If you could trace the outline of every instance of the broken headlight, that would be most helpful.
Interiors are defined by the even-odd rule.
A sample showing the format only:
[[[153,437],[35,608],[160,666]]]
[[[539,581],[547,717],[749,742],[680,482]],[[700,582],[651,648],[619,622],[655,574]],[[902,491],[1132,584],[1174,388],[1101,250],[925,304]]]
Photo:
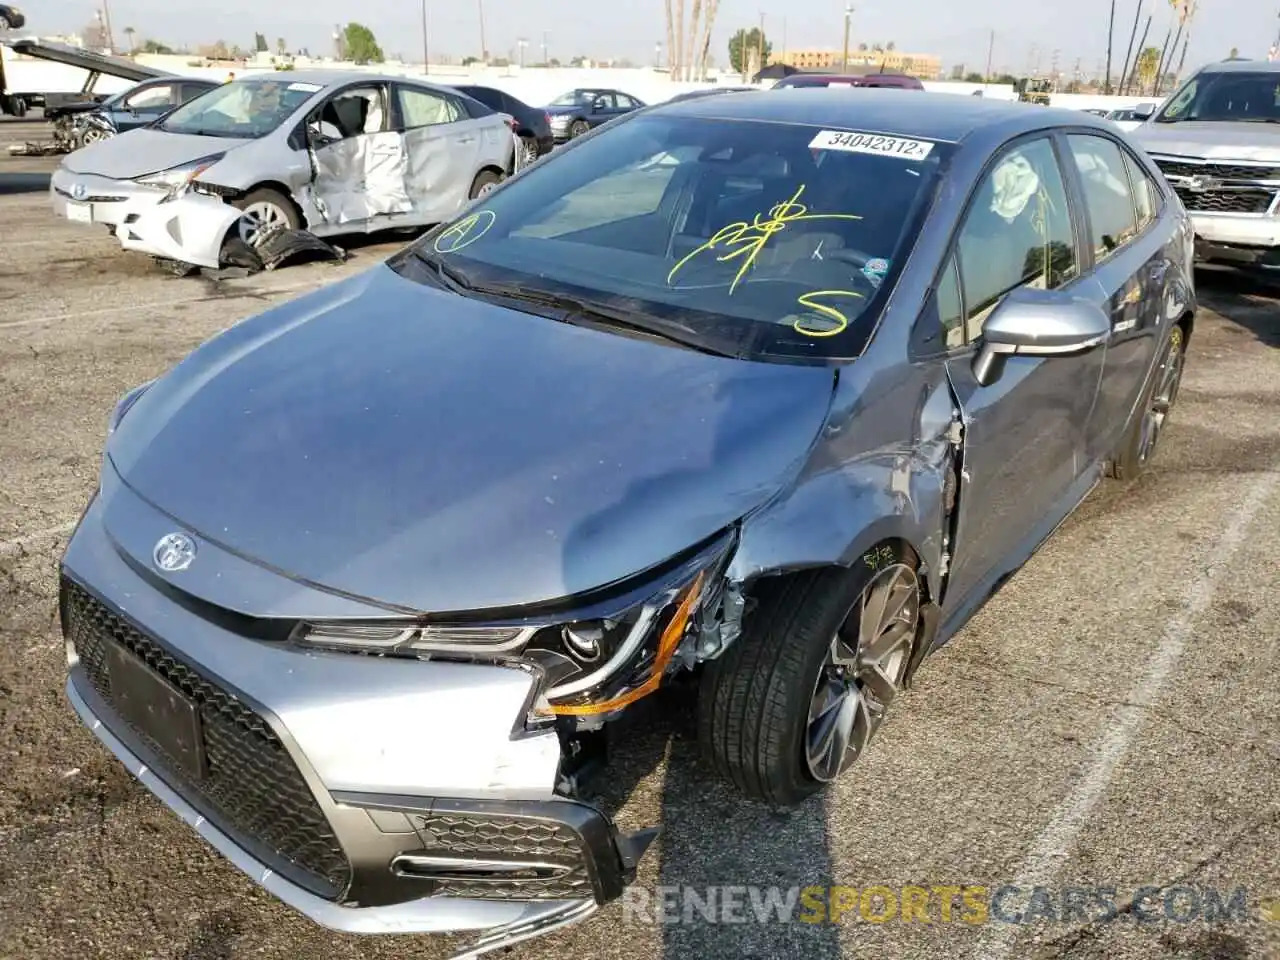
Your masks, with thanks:
[[[137,183],[164,188],[168,191],[166,199],[172,199],[182,195],[190,188],[196,177],[217,163],[224,157],[226,153],[220,153],[196,160],[168,169],[136,178]]]
[[[424,658],[513,661],[536,664],[543,678],[530,720],[545,721],[557,716],[590,716],[611,713],[655,691],[674,662],[681,643],[699,624],[701,608],[718,595],[717,587],[729,554],[728,540],[720,540],[667,573],[659,585],[637,590],[614,602],[597,604],[574,619],[527,621],[506,625],[426,625],[401,622],[333,621],[299,623],[289,638],[300,645],[378,655],[394,655]]]

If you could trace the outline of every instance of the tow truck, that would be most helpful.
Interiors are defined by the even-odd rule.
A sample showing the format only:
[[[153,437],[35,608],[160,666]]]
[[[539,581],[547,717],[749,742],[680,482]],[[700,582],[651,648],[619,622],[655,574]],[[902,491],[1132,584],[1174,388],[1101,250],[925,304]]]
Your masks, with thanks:
[[[171,72],[141,65],[128,58],[100,53],[65,44],[29,37],[9,38],[0,38],[0,112],[19,118],[24,117],[30,109],[42,108],[44,116],[58,125],[57,115],[67,107],[78,104],[96,104],[106,99],[110,94],[96,92],[98,81],[104,75],[134,82],[177,76]],[[6,55],[8,51],[33,58],[56,62],[85,70],[84,80],[78,92],[51,92],[29,91],[12,88],[6,72]],[[11,146],[11,152],[30,155],[66,152],[66,147],[55,128],[51,140]]]

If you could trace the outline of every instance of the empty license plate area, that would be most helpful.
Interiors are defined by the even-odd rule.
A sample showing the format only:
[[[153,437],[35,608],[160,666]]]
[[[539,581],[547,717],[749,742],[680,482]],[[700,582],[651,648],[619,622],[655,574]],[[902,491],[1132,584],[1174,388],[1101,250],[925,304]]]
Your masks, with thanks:
[[[125,721],[160,747],[187,777],[197,779],[205,777],[206,765],[198,706],[176,687],[119,644],[109,641],[106,645],[106,660],[108,679],[114,707]]]

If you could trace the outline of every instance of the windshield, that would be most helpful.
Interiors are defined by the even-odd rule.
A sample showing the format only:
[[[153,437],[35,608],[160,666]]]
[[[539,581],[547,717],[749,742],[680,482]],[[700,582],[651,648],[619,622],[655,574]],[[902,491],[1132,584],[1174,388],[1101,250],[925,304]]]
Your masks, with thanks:
[[[580,90],[574,90],[563,94],[551,101],[550,106],[572,106],[592,103],[596,97],[596,93],[592,91]]]
[[[866,345],[881,306],[912,243],[950,148],[946,144],[799,124],[641,115],[562,153],[555,163],[532,167],[457,220],[433,230],[410,250],[478,289],[495,285],[530,296],[558,295],[597,305],[628,322],[736,356],[834,359],[857,356]],[[412,276],[408,253],[392,265]]]
[[[1204,73],[1192,78],[1170,99],[1156,118],[1156,122],[1204,121],[1280,122],[1280,72],[1221,71]]]
[[[321,84],[275,79],[251,79],[222,84],[179,107],[168,115],[158,127],[164,131],[181,134],[255,139],[267,135],[277,128],[301,106],[323,88]]]

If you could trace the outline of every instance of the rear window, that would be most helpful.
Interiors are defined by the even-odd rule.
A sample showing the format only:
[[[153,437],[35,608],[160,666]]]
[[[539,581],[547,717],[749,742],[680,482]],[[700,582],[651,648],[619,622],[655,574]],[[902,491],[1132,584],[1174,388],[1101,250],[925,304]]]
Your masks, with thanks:
[[[864,348],[882,304],[910,247],[951,147],[947,144],[884,135],[875,131],[839,130],[796,124],[685,118],[660,115],[639,116],[564,152],[554,163],[533,167],[454,222],[429,233],[421,243],[468,277],[592,300],[634,312],[638,324],[649,316],[680,324],[715,347],[743,355],[829,358],[857,356]]]

